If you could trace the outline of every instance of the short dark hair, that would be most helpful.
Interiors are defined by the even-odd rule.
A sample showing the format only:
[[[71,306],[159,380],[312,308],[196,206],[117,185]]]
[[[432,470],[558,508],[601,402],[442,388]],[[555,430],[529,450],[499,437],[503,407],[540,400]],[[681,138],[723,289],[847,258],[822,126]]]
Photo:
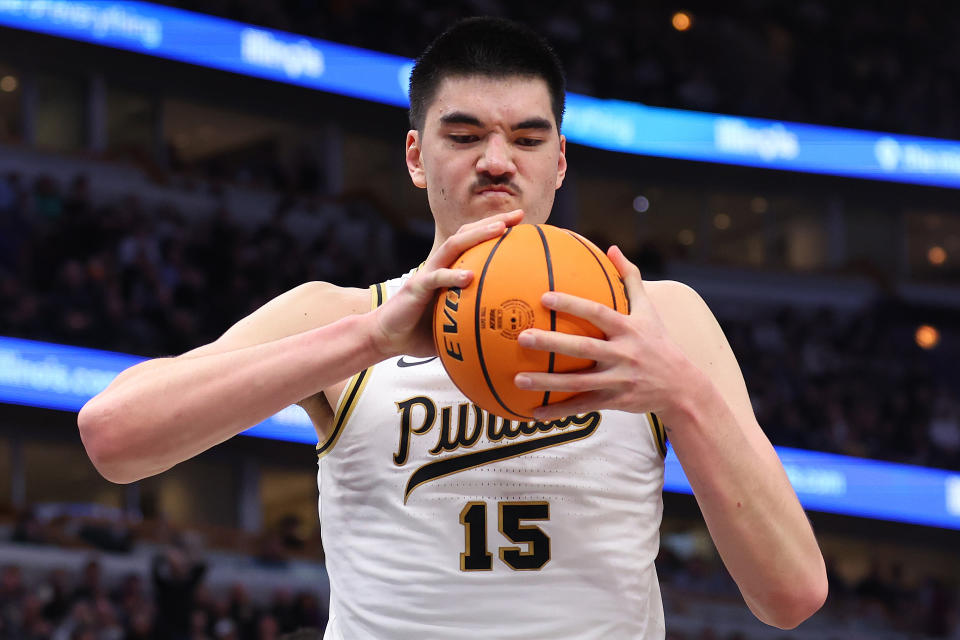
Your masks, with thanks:
[[[447,77],[479,75],[495,78],[514,76],[541,78],[546,81],[550,95],[552,111],[559,131],[565,107],[565,81],[562,65],[548,42],[527,26],[505,19],[489,17],[475,17],[459,21],[434,40],[416,60],[410,78],[410,126],[422,132],[428,108],[433,100],[442,81]]]

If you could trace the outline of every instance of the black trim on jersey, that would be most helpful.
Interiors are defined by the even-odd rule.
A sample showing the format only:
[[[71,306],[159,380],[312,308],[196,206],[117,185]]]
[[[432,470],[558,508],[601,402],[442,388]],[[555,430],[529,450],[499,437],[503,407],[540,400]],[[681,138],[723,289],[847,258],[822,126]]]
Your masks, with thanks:
[[[667,438],[665,428],[662,422],[656,414],[650,411],[649,415],[651,419],[652,427],[652,431],[654,435],[659,452],[664,458],[667,454],[667,446],[666,448]]]
[[[594,258],[604,275],[607,282],[614,310],[619,312],[615,292],[608,274],[602,263],[593,250],[587,243],[576,234],[565,229],[565,231],[584,246]]]
[[[411,476],[407,484],[404,496],[404,504],[415,488],[427,482],[463,471],[559,445],[588,437],[594,433],[602,418],[599,412],[594,411],[580,416],[574,415],[564,419],[583,426],[577,429],[538,438],[531,438],[524,441],[446,458],[425,464],[416,470]]]
[[[336,442],[345,423],[347,418],[351,412],[350,410],[358,395],[363,386],[363,383],[370,369],[368,368],[359,373],[355,379],[350,384],[350,391],[344,403],[338,420],[331,435],[323,445],[317,445],[317,456],[324,456],[328,451]]]
[[[478,359],[482,371],[488,388],[493,396],[501,406],[507,411],[515,415],[525,415],[508,407],[500,397],[495,388],[490,377],[489,372],[484,359],[480,331],[480,313],[483,287],[488,268],[496,252],[503,241],[512,231],[514,227],[509,227],[499,239],[490,252],[482,270],[478,285],[476,296],[475,313],[475,337]],[[523,416],[528,417],[532,419],[532,416]]]
[[[335,445],[341,434],[342,430],[352,411],[357,400],[365,385],[366,380],[372,367],[368,367],[354,376],[348,383],[348,392],[344,401],[336,407],[334,413],[336,422],[333,431],[323,444],[317,443],[316,450],[318,457],[324,456]],[[384,283],[371,284],[371,307],[376,308],[383,304],[384,296]]]
[[[555,283],[552,265],[552,260],[549,245],[540,224],[535,226],[540,236],[543,246],[547,271],[549,292],[555,291]],[[553,373],[555,369],[555,365],[556,353],[552,351],[549,354],[547,373]],[[550,312],[550,331],[556,331],[556,322],[557,316],[556,311],[551,309]],[[549,403],[550,390],[544,392],[544,394],[541,406],[547,406]]]

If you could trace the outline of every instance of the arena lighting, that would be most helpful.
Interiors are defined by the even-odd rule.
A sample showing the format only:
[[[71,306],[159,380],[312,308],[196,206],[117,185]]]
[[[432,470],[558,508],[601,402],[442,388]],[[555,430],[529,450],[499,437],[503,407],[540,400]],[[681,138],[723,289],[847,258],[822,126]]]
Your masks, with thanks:
[[[751,199],[750,207],[752,212],[759,214],[765,213],[768,209],[768,202],[764,197],[758,196]]]
[[[915,341],[918,346],[925,350],[931,350],[937,347],[940,341],[940,332],[936,327],[924,324],[918,327],[915,332]]]
[[[0,78],[0,90],[7,93],[11,93],[17,90],[18,84],[18,79],[14,76],[8,75]]]
[[[682,32],[689,30],[692,25],[692,18],[687,12],[679,11],[672,16],[671,22],[675,30]]]
[[[777,452],[804,507],[812,510],[942,527],[960,530],[960,475],[936,469],[875,461],[832,454],[778,447]],[[87,400],[104,388],[119,372],[144,359],[137,356],[0,336],[0,402],[77,412]],[[310,444],[316,444],[316,434],[305,411],[294,405],[246,431],[243,435]],[[672,449],[666,458],[664,487],[667,491],[691,494],[692,490]]]
[[[408,107],[407,86],[412,63],[409,59],[168,7],[130,0],[106,1],[82,0],[0,0],[0,26],[42,33],[401,107]],[[632,154],[954,188],[960,188],[960,142],[654,107],[569,93],[563,131],[573,143]]]
[[[929,248],[927,252],[927,258],[930,264],[937,266],[941,266],[946,262],[947,254],[943,247],[935,245]]]

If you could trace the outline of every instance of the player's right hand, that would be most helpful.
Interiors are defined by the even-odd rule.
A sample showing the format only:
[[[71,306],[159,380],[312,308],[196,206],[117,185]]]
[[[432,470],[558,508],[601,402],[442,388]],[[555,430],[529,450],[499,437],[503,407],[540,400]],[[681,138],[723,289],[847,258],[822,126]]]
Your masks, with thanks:
[[[470,284],[475,275],[470,271],[449,268],[466,250],[480,243],[503,234],[507,228],[522,222],[524,212],[520,209],[492,216],[464,225],[453,235],[446,239],[399,291],[381,306],[371,312],[374,316],[373,329],[373,338],[376,349],[381,353],[384,359],[398,355],[407,355],[423,357],[437,355],[432,335],[432,311],[437,289],[445,287],[464,287]]]

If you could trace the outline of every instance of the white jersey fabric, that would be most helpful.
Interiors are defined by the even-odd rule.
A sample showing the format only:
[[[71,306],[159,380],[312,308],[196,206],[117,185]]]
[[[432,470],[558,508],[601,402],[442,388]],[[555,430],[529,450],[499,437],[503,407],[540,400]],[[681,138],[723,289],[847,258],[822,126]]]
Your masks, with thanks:
[[[658,552],[662,510],[663,430],[655,416],[604,410],[549,423],[508,423],[473,406],[451,382],[438,358],[405,357],[388,359],[354,376],[341,395],[330,438],[318,446],[321,526],[331,586],[330,615],[324,640],[440,640],[478,638],[502,640],[621,639],[662,640],[665,635],[663,610],[654,560]],[[375,304],[394,294],[412,273],[371,288]]]

